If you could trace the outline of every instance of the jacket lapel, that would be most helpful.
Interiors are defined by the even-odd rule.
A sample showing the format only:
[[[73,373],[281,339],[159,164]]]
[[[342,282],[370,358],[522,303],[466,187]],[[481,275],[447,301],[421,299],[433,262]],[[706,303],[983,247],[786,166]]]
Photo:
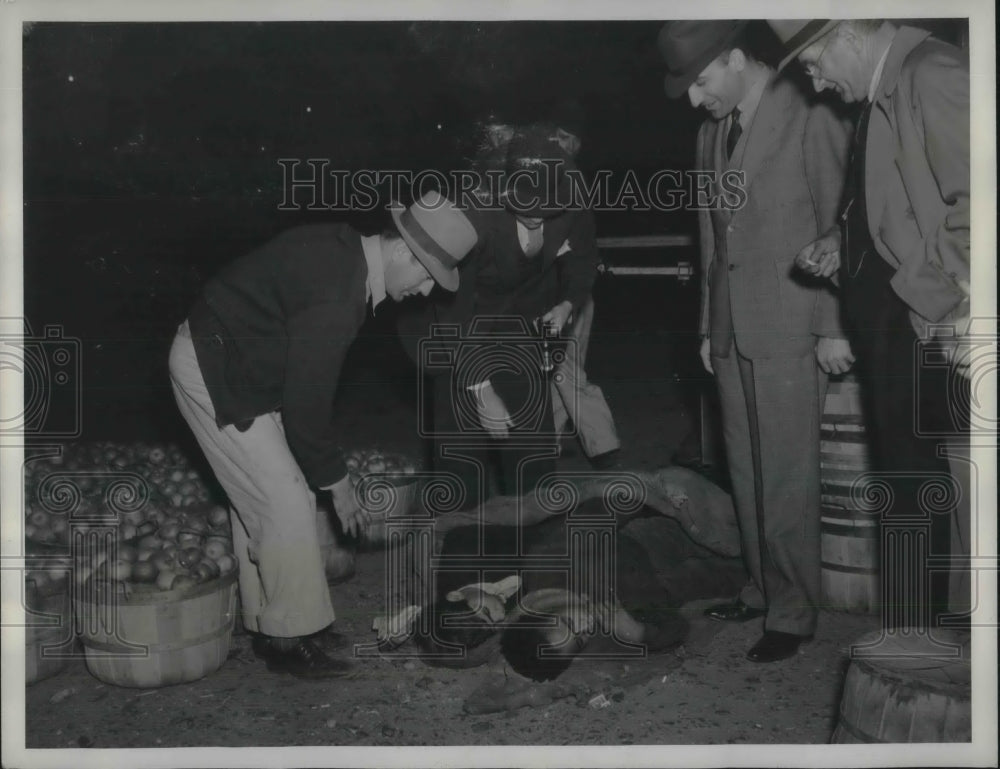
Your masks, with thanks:
[[[712,120],[709,124],[705,139],[705,144],[711,164],[711,170],[715,172],[715,178],[710,189],[712,196],[719,196],[721,192],[719,184],[719,176],[727,168],[728,162],[725,153],[726,120]],[[727,223],[732,215],[731,210],[722,205],[718,205],[710,212],[712,216],[721,216]]]
[[[895,163],[895,154],[888,156],[885,150],[894,144],[892,126],[895,119],[891,98],[897,87],[903,63],[912,50],[930,36],[929,32],[909,27],[901,27],[892,41],[872,108],[871,118],[865,140],[865,198],[868,221],[873,228],[881,221],[881,214],[884,209],[891,164]]]
[[[741,163],[730,166],[744,171],[746,188],[749,189],[753,179],[763,165],[774,152],[780,149],[779,142],[786,120],[788,96],[781,82],[775,80],[773,73],[761,96],[760,102],[751,122],[745,133],[745,138],[741,159],[738,152],[733,155]]]

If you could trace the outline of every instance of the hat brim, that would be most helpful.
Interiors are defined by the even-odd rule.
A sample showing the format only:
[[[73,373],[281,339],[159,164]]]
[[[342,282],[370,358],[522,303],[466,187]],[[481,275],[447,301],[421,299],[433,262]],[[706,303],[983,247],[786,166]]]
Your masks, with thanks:
[[[457,268],[447,268],[439,260],[424,249],[409,232],[402,221],[402,216],[406,209],[403,205],[393,205],[390,211],[397,230],[414,255],[428,271],[437,284],[452,293],[458,289],[460,282],[460,276]]]
[[[686,92],[705,68],[721,54],[729,48],[746,26],[746,22],[739,22],[722,38],[717,41],[715,45],[705,50],[700,56],[688,63],[682,72],[674,74],[668,72],[664,79],[664,86],[667,96],[672,99],[680,98]]]
[[[777,69],[780,72],[804,50],[834,29],[839,24],[841,20],[814,20],[814,22],[805,26],[802,31],[791,40],[785,43],[785,55],[779,63]]]

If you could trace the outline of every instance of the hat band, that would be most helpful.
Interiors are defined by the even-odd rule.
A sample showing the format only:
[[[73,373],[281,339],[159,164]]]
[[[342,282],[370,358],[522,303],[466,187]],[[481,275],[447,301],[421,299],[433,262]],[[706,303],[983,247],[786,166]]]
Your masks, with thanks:
[[[440,262],[448,270],[454,269],[460,263],[435,240],[431,237],[414,216],[411,209],[407,209],[400,217],[400,225],[406,228],[408,233],[415,243],[426,253]]]
[[[831,20],[828,19],[812,19],[785,43],[785,50],[792,51],[803,45],[826,24]]]

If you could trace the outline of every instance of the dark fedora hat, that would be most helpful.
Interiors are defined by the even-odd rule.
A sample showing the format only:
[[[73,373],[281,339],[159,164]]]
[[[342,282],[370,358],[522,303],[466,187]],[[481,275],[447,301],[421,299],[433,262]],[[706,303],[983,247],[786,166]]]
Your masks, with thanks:
[[[746,26],[747,21],[733,20],[682,20],[665,23],[658,36],[658,46],[667,66],[667,74],[664,81],[665,90],[669,98],[676,98],[682,95],[709,64],[732,45]]]
[[[807,47],[821,38],[839,24],[839,20],[817,19],[807,19],[789,20],[767,19],[768,24],[780,40],[784,48],[782,59],[777,68],[782,69]]]
[[[513,213],[528,217],[550,218],[561,214],[572,202],[572,186],[566,172],[571,168],[575,167],[571,158],[548,132],[530,129],[513,137],[508,147],[505,170],[506,181],[503,195],[504,205]]]

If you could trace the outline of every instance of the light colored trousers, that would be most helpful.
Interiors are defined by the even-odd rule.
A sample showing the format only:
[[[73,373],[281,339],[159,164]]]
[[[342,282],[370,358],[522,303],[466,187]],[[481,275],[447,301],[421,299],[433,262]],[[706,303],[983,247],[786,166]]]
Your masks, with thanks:
[[[588,297],[587,301],[578,309],[568,337],[576,343],[566,345],[566,357],[558,367],[552,380],[552,398],[555,429],[557,433],[564,433],[571,418],[585,454],[592,457],[618,449],[620,445],[613,417],[600,387],[588,381],[584,368],[586,359],[594,313],[593,297]]]
[[[280,415],[276,412],[257,417],[245,433],[230,425],[218,428],[214,409],[200,370],[186,321],[179,329],[171,348],[169,364],[172,386],[178,406],[230,500],[234,550],[239,562],[239,581],[244,624],[249,630],[279,637],[304,636],[321,630],[335,620],[317,534],[319,525],[316,500],[288,447]]]
[[[820,541],[820,421],[828,382],[812,352],[800,358],[748,359],[738,353],[734,344],[727,358],[711,357],[719,392],[723,432],[733,492],[733,499],[741,534],[743,555],[751,580],[739,597],[748,606],[767,609],[765,629],[807,636],[815,631],[818,609],[822,604]]]

